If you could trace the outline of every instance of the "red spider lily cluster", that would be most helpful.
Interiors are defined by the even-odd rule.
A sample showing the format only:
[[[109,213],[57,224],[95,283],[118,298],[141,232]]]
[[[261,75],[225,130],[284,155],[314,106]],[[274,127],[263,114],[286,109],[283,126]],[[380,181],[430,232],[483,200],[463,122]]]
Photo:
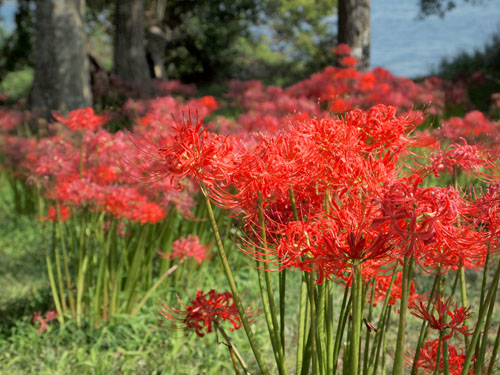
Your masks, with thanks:
[[[238,330],[242,326],[240,317],[233,297],[230,292],[218,293],[213,289],[206,293],[202,291],[197,291],[195,298],[191,300],[189,304],[181,309],[172,308],[165,304],[160,311],[161,315],[169,320],[177,323],[176,328],[188,330],[194,330],[198,336],[203,337],[205,334],[213,332],[215,324],[221,324],[227,321],[231,325],[230,331]],[[251,316],[255,316],[259,312],[252,311],[250,307],[247,311]]]
[[[198,237],[190,234],[185,238],[183,237],[178,239],[172,243],[172,251],[170,255],[171,259],[178,259],[180,262],[187,258],[192,258],[196,260],[199,266],[204,260],[209,258],[208,247],[205,245],[200,244]]]
[[[126,219],[142,223],[155,223],[165,218],[166,213],[173,206],[184,215],[188,215],[194,203],[192,197],[195,190],[192,184],[186,181],[182,192],[167,179],[144,183],[143,178],[133,170],[148,163],[148,170],[156,162],[147,155],[147,149],[138,145],[136,139],[169,139],[174,116],[181,119],[187,107],[205,115],[214,110],[217,105],[211,96],[183,106],[171,97],[174,105],[169,107],[151,102],[149,116],[160,124],[164,118],[169,117],[165,127],[158,126],[144,130],[144,125],[140,124],[134,132],[138,136],[131,136],[122,131],[111,133],[102,127],[110,116],[97,116],[91,108],[73,111],[65,118],[54,113],[55,118],[66,127],[61,127],[56,123],[49,125],[53,135],[39,140],[6,134],[1,139],[5,155],[4,164],[15,175],[41,187],[47,198],[59,202],[61,207],[84,207],[99,212],[105,212],[117,218]],[[53,207],[46,218],[51,220],[58,218]],[[161,107],[165,111],[161,114],[155,111]],[[64,220],[67,216],[65,211],[61,216]],[[10,124],[5,130],[12,129]]]
[[[211,199],[219,206],[234,209],[244,217],[244,226],[249,229],[247,241],[256,245],[247,251],[256,258],[273,261],[282,268],[297,268],[318,274],[318,282],[334,277],[348,278],[352,263],[367,263],[364,269],[366,281],[377,274],[376,269],[385,269],[412,254],[424,270],[456,268],[463,264],[470,268],[481,266],[486,256],[486,234],[467,222],[469,203],[453,188],[421,187],[422,178],[418,176],[400,177],[398,167],[401,157],[407,155],[412,147],[424,142],[411,134],[415,127],[408,117],[398,117],[394,108],[380,105],[365,112],[359,110],[348,113],[345,117],[324,117],[317,119],[296,120],[277,135],[257,138],[249,145],[237,143],[231,137],[213,134],[199,123],[195,126],[190,123],[174,128],[177,133],[171,146],[158,148],[158,153],[163,160],[159,173],[178,180],[188,176],[204,184]],[[265,221],[264,227],[253,232],[252,228],[259,227],[257,201],[261,200]],[[294,194],[299,217],[294,219],[290,200],[290,190]],[[262,244],[261,229],[266,231],[267,243]]]
[[[439,346],[439,340],[434,340],[425,342],[420,352],[418,359],[417,367],[419,371],[418,373],[427,374],[431,374],[435,373],[438,356]],[[466,356],[462,350],[457,350],[456,346],[448,345],[448,360],[449,374],[454,375],[461,375]],[[444,360],[442,356],[439,357],[438,370],[441,374],[444,370]],[[473,369],[468,374],[474,374]]]

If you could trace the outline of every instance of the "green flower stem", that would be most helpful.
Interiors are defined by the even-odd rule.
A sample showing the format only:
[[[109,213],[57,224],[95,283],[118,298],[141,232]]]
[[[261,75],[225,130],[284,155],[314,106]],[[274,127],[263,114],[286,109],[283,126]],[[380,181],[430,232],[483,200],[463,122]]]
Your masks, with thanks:
[[[77,284],[76,309],[76,314],[77,326],[80,327],[81,325],[81,321],[83,310],[82,302],[83,298],[83,293],[85,276],[89,259],[89,254],[87,253],[84,257],[82,264],[79,270],[78,269]]]
[[[406,315],[408,307],[409,293],[413,261],[413,255],[409,257],[404,257],[402,288],[400,306],[400,312],[397,338],[395,356],[392,373],[394,375],[403,375],[403,363],[405,348]]]
[[[450,294],[450,298],[452,301],[455,293],[459,278],[460,278],[460,272],[456,272],[455,275],[455,277]]]
[[[66,299],[64,291],[64,289],[65,291],[63,278],[61,268],[61,262],[59,252],[59,250],[54,245],[54,252],[55,268],[57,280],[60,296],[60,300],[63,314],[66,314],[67,308]],[[53,232],[55,237],[55,226],[56,224],[54,222],[54,230]]]
[[[68,298],[70,304],[70,308],[74,316],[76,312],[72,289],[72,282],[70,274],[68,260],[64,230],[60,209],[59,203],[60,202],[56,201],[56,209],[57,213],[58,223],[63,259],[63,264],[65,273]]]
[[[386,336],[388,323],[390,320],[392,309],[390,305],[386,311],[386,315],[383,320],[382,325],[379,329],[381,331],[381,335],[379,341],[381,341],[377,345],[375,360],[373,366],[373,374],[376,375],[378,370],[378,365],[381,351],[383,352],[382,359],[383,374],[385,374],[385,364],[386,342]]]
[[[280,336],[281,346],[284,353],[285,351],[285,313],[286,299],[285,301],[286,295],[286,270],[279,271],[279,299],[280,321]]]
[[[497,293],[498,287],[497,283],[494,288],[493,299],[488,308],[486,320],[483,331],[477,346],[480,346],[479,355],[476,355],[476,360],[474,365],[476,374],[482,374],[482,371],[486,352],[488,341],[488,332],[491,325],[492,315],[493,317],[493,311],[495,303],[495,298]]]
[[[141,226],[140,231],[139,238],[133,252],[133,259],[131,263],[125,284],[124,291],[127,297],[127,301],[125,311],[126,313],[130,313],[135,302],[137,287],[137,285],[141,276],[141,266],[144,260],[146,240],[147,239],[150,228],[149,226]]]
[[[428,325],[426,320],[422,320],[421,327],[413,361],[412,364],[411,374],[416,375],[417,371],[417,367],[418,359],[420,352],[423,343],[426,339],[428,331]],[[437,274],[435,276],[432,288],[428,299],[427,306],[428,312],[431,307],[431,302],[439,288],[441,276],[441,265],[439,265]],[[455,280],[455,286],[459,273],[457,273],[457,277]]]
[[[461,296],[462,302],[462,306],[465,308],[469,307],[468,306],[467,294],[466,289],[465,266],[464,268],[463,264],[462,264],[459,270],[460,280]],[[469,337],[465,336],[465,347],[469,346],[468,345],[468,338]],[[467,325],[467,320],[465,320],[463,325]]]
[[[491,356],[490,363],[489,361],[488,369],[487,373],[489,374],[493,373],[492,369],[493,370],[497,357],[500,346],[500,325],[499,325]]]
[[[316,334],[317,340],[318,365],[319,373],[323,375],[326,371],[326,341],[325,310],[325,299],[326,295],[325,288],[325,282],[324,282],[316,287],[317,293],[315,294],[317,297],[315,303],[316,307],[317,325],[317,329]]]
[[[317,324],[316,319],[316,310],[314,294],[314,280],[312,274],[308,274],[309,284],[308,291],[310,307],[311,324],[310,329],[312,340],[311,351],[312,349],[312,375],[317,375],[318,371],[317,354],[317,343],[316,328]]]
[[[215,325],[216,329],[219,331],[226,341],[226,343],[232,353],[237,359],[239,363],[243,369],[245,373],[245,374],[249,374],[249,370],[247,365],[243,359],[243,358],[232,341],[223,328],[216,320]]]
[[[333,296],[333,284],[330,280],[327,285],[328,286],[327,293],[327,302],[326,323],[327,345],[327,374],[333,374],[334,350],[334,336],[333,329],[334,319]]]
[[[307,339],[306,330],[306,320],[307,298],[307,281],[305,273],[303,271],[302,275],[299,310],[299,322],[297,342],[296,370],[296,374],[301,374],[303,365],[304,353],[304,347],[306,343]]]
[[[275,330],[273,324],[270,310],[269,305],[268,295],[266,291],[264,276],[264,272],[261,268],[261,263],[257,260],[256,265],[258,275],[259,287],[261,296],[262,304],[267,326],[276,363],[278,364],[282,363],[281,358],[279,352],[279,345],[277,342]]]
[[[442,346],[443,357],[444,371],[444,375],[449,375],[449,363],[448,348],[447,341],[443,341]]]
[[[303,375],[309,375],[310,373],[309,369],[311,361],[312,353],[312,331],[309,326],[309,328],[307,334],[307,339],[305,343],[305,350],[302,370],[300,374]],[[306,312],[306,321],[309,321],[310,313],[310,305],[311,304],[307,303]]]
[[[170,267],[155,283],[148,291],[138,304],[134,308],[131,313],[132,316],[137,314],[141,309],[154,292],[162,283],[166,278],[170,275],[182,264],[182,259],[181,262]]]
[[[486,256],[485,262],[483,270],[483,275],[481,289],[480,302],[480,306],[481,306],[484,300],[486,292],[486,287],[488,272],[490,256],[490,246],[488,246],[488,250]]]
[[[63,312],[59,298],[55,281],[53,271],[52,262],[51,262],[49,254],[46,254],[46,261],[48,273],[49,281],[55,306],[57,313],[57,318],[60,323],[64,323],[64,317]]]
[[[434,372],[433,374],[436,375],[439,373],[439,366],[440,358],[442,347],[442,345],[443,331],[440,331],[438,343],[437,353],[436,358],[436,362]]]
[[[399,265],[396,265],[393,272],[388,289],[387,289],[381,313],[377,325],[378,325],[377,330],[374,341],[374,345],[370,354],[369,365],[367,375],[372,374],[374,370],[374,362],[377,354],[382,343],[382,334],[384,330],[387,311],[389,307],[389,302],[391,295],[392,288],[396,279],[398,273]]]
[[[286,375],[287,371],[284,362],[284,350],[283,343],[281,340],[281,334],[279,330],[279,325],[278,321],[272,282],[266,261],[260,263],[264,271],[264,275],[265,285],[268,297],[269,310],[272,323],[272,327],[268,325],[268,328],[273,328],[270,334],[274,336],[278,355],[278,368],[281,375]],[[257,203],[258,203],[258,217],[261,234],[262,247],[265,249],[267,245],[263,204],[262,197],[259,192]]]
[[[223,244],[218,229],[213,211],[212,206],[207,194],[205,186],[201,184],[202,189],[206,204],[210,221],[213,231],[216,243],[219,250],[219,254],[225,274],[227,279],[243,325],[251,347],[261,372],[265,375],[269,375],[269,372],[260,352],[252,331],[244,308],[232,274]]]
[[[368,371],[369,359],[371,339],[371,330],[367,328],[365,338],[364,352],[363,369],[362,373],[367,375]],[[367,322],[371,323],[373,316],[373,303],[376,283],[376,279],[372,279],[372,284],[370,296],[370,299]]]
[[[361,338],[361,326],[363,302],[362,265],[360,264],[353,264],[352,285],[351,287],[353,299],[352,308],[352,323],[350,349],[350,368],[351,374],[355,375],[359,374],[359,362]]]
[[[345,290],[340,314],[338,320],[337,329],[335,337],[334,351],[333,358],[333,374],[336,374],[338,363],[339,354],[344,331],[346,326],[349,313],[348,314],[352,301],[352,294],[348,293],[350,289],[346,287]]]
[[[484,302],[480,307],[475,330],[471,341],[468,347],[466,357],[462,371],[462,375],[467,375],[468,373],[472,358],[475,352],[475,348],[479,339],[479,337],[482,331],[483,321],[485,317],[486,311],[486,306],[489,306],[490,303],[494,303],[493,297],[493,293],[497,286],[500,276],[500,259],[495,272],[495,274],[491,284]]]

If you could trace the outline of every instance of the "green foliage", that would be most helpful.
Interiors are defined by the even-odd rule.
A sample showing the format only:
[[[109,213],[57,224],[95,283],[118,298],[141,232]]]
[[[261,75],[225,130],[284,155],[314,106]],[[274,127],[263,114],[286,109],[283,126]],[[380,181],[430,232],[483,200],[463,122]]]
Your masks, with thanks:
[[[13,71],[7,73],[4,78],[0,84],[0,93],[7,94],[10,100],[14,102],[22,98],[27,97],[31,87],[33,80],[34,75],[33,73],[33,69],[29,67],[25,67],[21,69]]]
[[[222,0],[215,3],[207,0],[199,1],[168,1],[164,21],[171,31],[172,35],[166,46],[166,58],[167,74],[169,78],[178,78],[186,81],[200,83],[210,81],[227,73],[235,56],[233,48],[238,37],[246,33],[250,24],[256,19],[258,10],[258,2],[251,0]]]
[[[446,13],[454,9],[457,5],[457,1],[453,0],[419,0],[419,4],[420,12],[419,16],[422,18],[433,15],[437,15],[442,18],[444,17]],[[461,0],[472,4],[481,2],[483,0]]]
[[[487,112],[490,102],[490,98],[492,93],[500,92],[500,33],[496,33],[491,39],[482,49],[478,49],[473,53],[469,53],[463,52],[450,59],[444,59],[437,70],[437,74],[451,80],[468,80],[468,86],[469,96],[473,105],[480,110]]]
[[[312,2],[305,0],[282,0],[276,1],[270,0],[268,9],[267,22],[273,32],[279,49],[283,51],[288,56],[290,60],[304,65],[308,72],[316,71],[333,62],[333,55],[328,50],[336,45],[336,23],[334,19],[337,9],[337,0],[324,0]]]
[[[199,1],[194,3],[182,1],[168,2],[165,21],[172,31],[172,35],[166,47],[167,77],[200,83],[228,76],[246,79],[261,79],[267,82],[271,79],[276,83],[290,83],[324,67],[333,62],[334,55],[328,50],[336,44],[336,29],[333,16],[336,11],[337,2],[333,0],[323,0],[316,2],[301,0],[269,0],[262,2],[243,0],[234,2],[223,0],[214,5],[214,1]],[[283,72],[287,72],[286,78]]]
[[[32,12],[32,0],[17,0],[17,9],[15,17],[16,30],[4,39],[0,50],[0,83],[7,73],[17,70],[23,69],[30,64],[32,47],[33,42],[32,39],[34,30]]]

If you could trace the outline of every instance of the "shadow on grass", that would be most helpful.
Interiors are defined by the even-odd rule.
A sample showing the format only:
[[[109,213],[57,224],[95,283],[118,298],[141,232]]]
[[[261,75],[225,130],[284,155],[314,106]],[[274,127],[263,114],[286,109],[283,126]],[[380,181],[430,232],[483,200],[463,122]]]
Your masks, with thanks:
[[[32,217],[25,215],[20,215],[15,212],[9,189],[4,185],[0,192],[4,197],[7,204],[0,207],[0,259],[3,259],[0,263],[0,297],[0,334],[7,334],[19,319],[30,319],[36,311],[44,312],[51,309],[51,300],[48,280],[46,272],[45,255],[50,244],[43,229],[44,224]]]

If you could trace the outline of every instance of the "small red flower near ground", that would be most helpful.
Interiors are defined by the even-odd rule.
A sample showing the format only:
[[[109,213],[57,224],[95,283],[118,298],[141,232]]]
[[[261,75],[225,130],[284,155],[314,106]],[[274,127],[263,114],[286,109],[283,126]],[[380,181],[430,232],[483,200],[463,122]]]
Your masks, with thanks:
[[[205,334],[213,331],[214,325],[220,324],[226,321],[230,322],[232,326],[229,331],[237,330],[242,326],[240,317],[233,296],[230,292],[216,293],[214,288],[207,293],[198,290],[195,298],[191,300],[190,304],[182,309],[171,308],[164,303],[162,307],[159,311],[162,316],[171,321],[181,323],[173,328],[177,328],[189,330],[193,329],[199,337],[203,337]],[[258,312],[254,311],[249,308],[246,312],[250,318],[256,316]]]
[[[45,313],[45,315],[42,315],[38,312],[34,314],[33,321],[35,323],[39,322],[41,324],[40,325],[37,331],[38,333],[42,333],[48,329],[47,323],[57,318],[57,312],[56,312],[52,310]]]

